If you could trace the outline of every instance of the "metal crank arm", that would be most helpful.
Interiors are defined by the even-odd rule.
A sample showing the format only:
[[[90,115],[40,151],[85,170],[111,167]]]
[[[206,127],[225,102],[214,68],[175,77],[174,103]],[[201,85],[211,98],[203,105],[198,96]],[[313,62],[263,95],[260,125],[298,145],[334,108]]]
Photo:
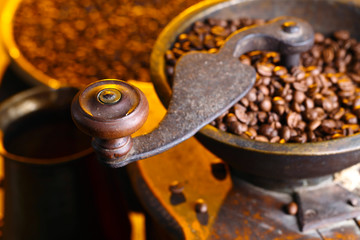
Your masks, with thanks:
[[[131,139],[130,135],[140,128],[147,118],[148,104],[144,95],[136,88],[124,82],[116,80],[106,80],[93,83],[83,90],[75,97],[72,107],[73,118],[77,126],[86,133],[94,137],[93,146],[102,161],[112,167],[120,167],[141,159],[147,158],[160,153],[178,144],[192,136],[204,126],[212,121],[237,102],[249,91],[255,82],[256,76],[255,70],[250,66],[242,64],[238,59],[243,53],[255,50],[267,50],[280,52],[286,66],[291,67],[299,64],[300,53],[309,49],[313,45],[314,34],[310,24],[300,19],[292,17],[279,17],[264,25],[251,27],[239,30],[231,35],[220,50],[214,54],[199,52],[191,52],[181,57],[176,65],[172,94],[167,113],[156,129],[148,134]]]

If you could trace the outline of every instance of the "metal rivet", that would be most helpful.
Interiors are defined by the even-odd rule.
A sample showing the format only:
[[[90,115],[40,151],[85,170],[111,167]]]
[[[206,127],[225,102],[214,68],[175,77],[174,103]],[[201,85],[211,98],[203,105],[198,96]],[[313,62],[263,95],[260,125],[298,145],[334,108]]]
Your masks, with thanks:
[[[206,213],[208,211],[208,207],[204,200],[203,199],[199,199],[196,201],[195,208],[196,212],[201,213]]]
[[[98,94],[98,101],[99,101],[104,104],[114,104],[120,101],[121,97],[121,92],[118,90],[114,88],[108,88],[101,90]]]
[[[283,31],[287,33],[297,33],[300,29],[300,28],[296,22],[292,21],[288,21],[284,23],[283,22],[282,27]]]
[[[358,206],[358,199],[356,198],[351,198],[348,200],[348,204],[349,204],[354,207]]]
[[[296,215],[298,211],[298,205],[294,202],[292,202],[288,204],[286,208],[287,208],[287,213],[291,215]]]
[[[312,209],[308,209],[304,212],[305,216],[305,217],[310,218],[315,217],[317,214],[316,210]]]
[[[175,194],[179,194],[183,192],[184,188],[184,185],[177,181],[174,181],[170,184],[169,189],[171,192],[171,193]]]

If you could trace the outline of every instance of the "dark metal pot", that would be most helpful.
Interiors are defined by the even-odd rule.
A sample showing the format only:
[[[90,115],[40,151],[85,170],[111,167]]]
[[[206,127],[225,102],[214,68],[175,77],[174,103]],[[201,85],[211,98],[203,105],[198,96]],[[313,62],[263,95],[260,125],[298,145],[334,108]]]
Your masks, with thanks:
[[[268,180],[283,182],[302,182],[301,184],[308,184],[308,180],[304,182],[303,179],[309,179],[329,175],[359,162],[360,150],[360,135],[322,142],[299,144],[291,143],[283,144],[259,142],[242,138],[238,136],[220,131],[213,126],[207,125],[198,133],[198,139],[209,149],[231,165],[235,171],[248,175],[256,176]],[[360,2],[327,0],[255,0],[249,1],[236,0],[232,1],[204,1],[188,9],[172,21],[164,30],[157,40],[151,56],[151,75],[157,92],[165,106],[171,97],[171,89],[166,77],[164,55],[166,50],[170,49],[179,34],[185,31],[196,21],[208,18],[231,19],[243,17],[271,19],[280,16],[293,16],[301,18],[311,23],[315,31],[328,34],[336,30],[345,29],[349,30],[354,38],[360,39],[360,32],[356,23],[360,21]]]
[[[102,231],[96,207],[93,190],[90,184],[89,165],[97,160],[90,147],[90,138],[84,135],[73,126],[70,114],[70,102],[78,90],[74,88],[67,88],[55,90],[45,87],[38,87],[17,94],[7,100],[0,105],[0,155],[4,157],[5,173],[5,214],[4,239],[98,239],[102,237]]]

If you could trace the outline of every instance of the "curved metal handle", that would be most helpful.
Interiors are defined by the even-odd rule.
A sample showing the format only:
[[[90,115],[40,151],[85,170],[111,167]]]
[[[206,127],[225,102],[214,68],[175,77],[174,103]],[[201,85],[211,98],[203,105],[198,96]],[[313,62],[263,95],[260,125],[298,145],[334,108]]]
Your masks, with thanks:
[[[104,162],[112,167],[121,167],[135,161],[153,156],[167,150],[192,136],[204,126],[209,123],[242,98],[248,92],[255,82],[256,74],[252,67],[240,63],[238,57],[244,53],[255,50],[267,50],[280,52],[288,67],[298,65],[300,53],[311,48],[314,38],[314,34],[311,25],[299,18],[289,17],[281,17],[273,20],[266,25],[251,27],[237,31],[230,36],[218,53],[212,54],[197,52],[192,52],[181,57],[176,66],[172,95],[167,114],[156,129],[150,133],[133,139],[133,147],[127,155],[116,159],[102,158]]]
[[[247,29],[238,31],[229,36],[223,47],[220,49],[219,54],[225,57],[233,56],[234,57],[239,57],[243,54],[255,50],[265,50],[279,52],[284,65],[289,68],[299,65],[300,57],[300,53],[309,50],[313,44],[314,40],[314,33],[310,24],[302,19],[293,17],[280,17],[275,19],[264,25],[256,27],[251,27]]]

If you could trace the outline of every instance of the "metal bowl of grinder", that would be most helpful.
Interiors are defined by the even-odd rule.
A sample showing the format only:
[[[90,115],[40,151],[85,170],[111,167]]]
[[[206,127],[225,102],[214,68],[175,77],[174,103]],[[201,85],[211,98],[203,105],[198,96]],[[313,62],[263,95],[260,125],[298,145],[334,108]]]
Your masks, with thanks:
[[[281,144],[260,142],[243,138],[232,134],[221,131],[211,125],[207,125],[197,134],[197,138],[210,150],[229,164],[234,170],[261,185],[270,187],[274,186],[279,187],[298,186],[316,183],[332,174],[359,162],[360,152],[360,135],[354,135],[349,137],[320,142],[300,144],[294,143]],[[200,21],[208,18],[227,19],[233,19],[244,17],[270,19],[280,16],[292,16],[301,18],[309,22],[316,32],[321,32],[326,35],[341,29],[348,29],[353,37],[360,39],[360,34],[355,23],[360,20],[360,3],[342,1],[322,0],[318,1],[304,0],[287,1],[283,0],[269,0],[265,1],[255,0],[248,1],[236,0],[234,1],[222,1],[202,2],[186,10],[176,18],[163,30],[154,47],[151,58],[151,75],[157,92],[165,106],[171,97],[171,89],[166,76],[164,54],[174,43],[178,35],[186,31],[196,21]]]
[[[33,85],[38,85],[42,84],[56,89],[60,87],[66,87],[70,85],[63,84],[57,80],[47,75],[43,72],[38,69],[24,56],[19,47],[16,43],[14,35],[14,23],[15,13],[22,1],[20,0],[14,0],[12,1],[7,1],[2,12],[1,19],[1,28],[3,45],[11,60],[10,65],[20,77],[28,82]]]

